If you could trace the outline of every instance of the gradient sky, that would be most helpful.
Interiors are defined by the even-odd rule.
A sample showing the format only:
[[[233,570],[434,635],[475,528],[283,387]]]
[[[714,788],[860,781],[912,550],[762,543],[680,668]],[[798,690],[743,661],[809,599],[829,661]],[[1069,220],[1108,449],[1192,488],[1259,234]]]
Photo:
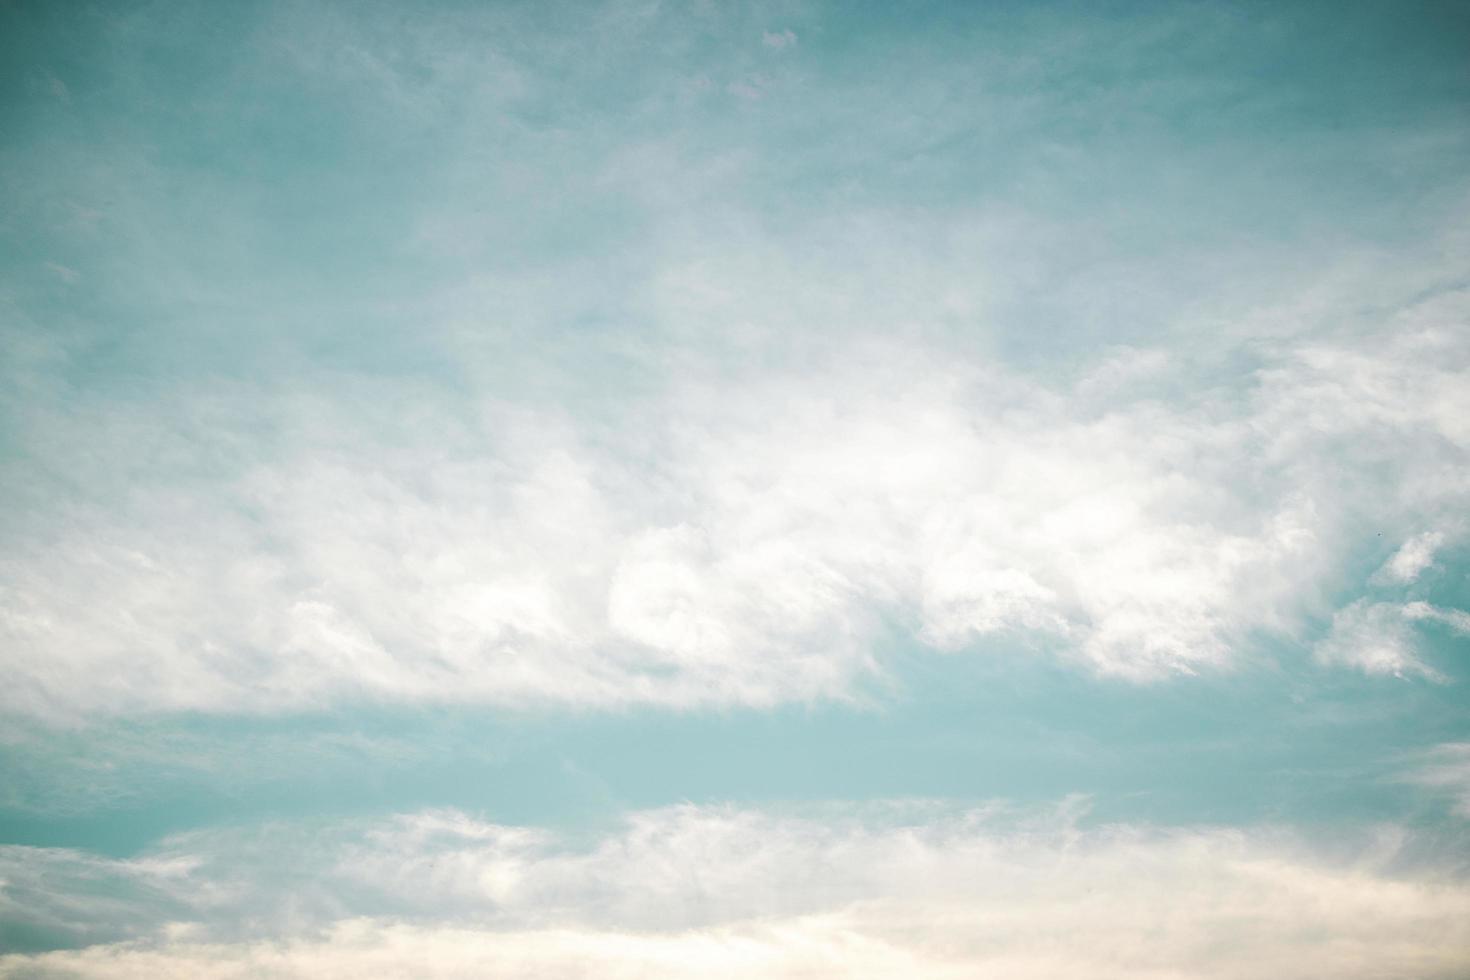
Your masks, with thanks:
[[[1458,977],[1470,974],[1470,10],[1464,3],[184,2],[0,3],[0,977]]]

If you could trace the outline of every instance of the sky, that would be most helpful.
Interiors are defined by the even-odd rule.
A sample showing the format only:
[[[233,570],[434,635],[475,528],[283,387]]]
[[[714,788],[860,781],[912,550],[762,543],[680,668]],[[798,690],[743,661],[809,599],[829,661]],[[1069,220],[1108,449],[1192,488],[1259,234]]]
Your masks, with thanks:
[[[1470,12],[1463,3],[699,2],[0,2],[0,976],[17,978],[480,977],[1449,978],[1470,975]]]

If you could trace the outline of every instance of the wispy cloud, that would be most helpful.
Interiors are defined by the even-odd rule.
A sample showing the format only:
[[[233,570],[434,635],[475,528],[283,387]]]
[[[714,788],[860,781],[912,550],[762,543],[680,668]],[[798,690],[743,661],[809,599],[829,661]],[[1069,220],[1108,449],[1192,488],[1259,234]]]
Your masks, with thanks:
[[[1445,544],[1446,536],[1442,531],[1428,531],[1417,535],[1404,543],[1375,574],[1374,579],[1381,582],[1406,584],[1416,581],[1421,574],[1433,564],[1435,553]]]
[[[911,804],[804,817],[732,808],[681,807],[635,814],[621,831],[581,846],[543,832],[486,824],[452,811],[428,811],[349,830],[279,826],[259,832],[215,832],[179,837],[146,857],[101,868],[97,860],[11,848],[22,898],[75,902],[74,916],[110,919],[146,941],[0,961],[7,971],[53,968],[90,976],[233,974],[270,969],[286,975],[336,975],[354,971],[455,977],[493,965],[506,976],[545,976],[547,971],[653,971],[661,975],[789,975],[820,968],[848,975],[965,975],[997,969],[1011,976],[1138,976],[1154,972],[1209,977],[1337,975],[1366,977],[1404,969],[1418,976],[1448,976],[1464,968],[1470,891],[1385,869],[1397,846],[1392,839],[1364,841],[1348,860],[1317,855],[1300,840],[1280,832],[1078,827],[1073,805],[1049,811],[950,811]],[[84,893],[100,873],[132,881],[128,916]],[[160,916],[152,934],[129,925],[143,908]],[[57,868],[40,883],[23,872],[47,861]]]
[[[1444,792],[1453,800],[1455,810],[1459,815],[1470,818],[1470,743],[1446,743],[1436,747],[1428,753],[1422,764],[1407,775],[1408,781]]]
[[[899,615],[933,648],[964,648],[997,634],[1026,635],[1093,669],[1139,680],[1230,665],[1252,631],[1292,628],[1368,506],[1389,529],[1435,517],[1458,499],[1459,487],[1415,443],[1428,438],[1452,454],[1466,453],[1445,360],[1463,357],[1461,346],[1443,339],[1389,369],[1420,389],[1443,388],[1444,401],[1377,412],[1361,392],[1330,418],[1297,414],[1304,391],[1320,404],[1319,365],[1357,356],[1316,344],[1260,371],[1244,413],[1210,396],[1166,408],[1107,364],[1064,389],[985,363],[877,344],[803,369],[733,377],[689,364],[684,380],[597,419],[475,400],[457,406],[429,395],[408,419],[347,401],[283,399],[264,391],[185,396],[214,434],[154,413],[33,417],[32,443],[42,455],[82,440],[122,446],[143,436],[175,463],[151,473],[103,454],[86,463],[96,480],[128,487],[128,504],[38,511],[3,572],[17,711],[126,711],[151,707],[256,710],[357,699],[770,704],[782,700],[849,696],[874,663],[868,649],[877,616]],[[1363,601],[1340,611],[1317,657],[1382,673],[1437,675],[1414,651],[1410,607]],[[218,448],[218,429],[263,414],[276,420],[270,452],[242,429],[228,479],[181,480]],[[1407,500],[1328,494],[1324,480],[1346,468],[1369,475],[1387,458],[1414,484]],[[145,650],[158,669],[147,679],[112,668]],[[1360,454],[1338,440],[1368,437]]]
[[[765,31],[762,35],[762,43],[767,47],[778,50],[786,49],[795,45],[798,39],[795,33],[789,29],[783,29],[778,31]]]
[[[1420,659],[1415,635],[1410,624],[1411,617],[1404,606],[1391,603],[1374,603],[1367,600],[1359,600],[1335,613],[1328,635],[1315,646],[1315,656],[1324,663],[1355,667],[1369,674],[1390,675],[1402,678],[1413,674],[1434,679],[1444,679]]]

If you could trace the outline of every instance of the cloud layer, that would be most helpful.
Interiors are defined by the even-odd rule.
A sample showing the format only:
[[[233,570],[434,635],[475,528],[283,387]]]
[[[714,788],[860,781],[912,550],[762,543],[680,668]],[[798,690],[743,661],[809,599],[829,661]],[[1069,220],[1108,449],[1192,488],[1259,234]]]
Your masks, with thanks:
[[[1469,497],[1463,142],[1457,74],[1412,47],[1416,72],[1245,89],[1269,65],[1341,65],[1344,37],[1180,6],[1106,21],[1067,11],[928,11],[925,23],[860,30],[807,5],[666,8],[612,1],[574,19],[555,9],[381,11],[265,4],[222,22],[200,7],[16,16],[42,39],[0,178],[37,262],[11,269],[0,302],[7,507],[0,517],[0,635],[13,681],[0,696],[8,713],[57,719],[142,712],[298,710],[365,701],[581,706],[748,704],[862,697],[893,641],[944,651],[1028,647],[1102,674],[1140,682],[1235,665],[1272,651],[1424,678],[1437,670],[1419,654],[1364,659],[1324,636],[1337,608],[1412,601],[1462,539],[1456,515]],[[227,34],[229,58],[183,40]],[[1388,43],[1374,24],[1349,17],[1342,29]],[[83,65],[60,56],[78,44],[97,54]]]
[[[1162,351],[1116,353],[1061,390],[996,366],[882,343],[801,370],[753,377],[690,368],[659,393],[611,405],[601,420],[479,399],[453,404],[408,386],[383,407],[240,390],[204,403],[196,392],[177,404],[183,423],[155,412],[33,419],[36,453],[76,444],[154,444],[147,469],[100,453],[73,463],[77,478],[112,482],[124,495],[103,505],[37,500],[27,525],[13,526],[0,593],[13,679],[4,695],[13,711],[41,713],[297,708],[354,699],[591,705],[741,703],[852,696],[882,664],[872,655],[879,633],[894,626],[935,650],[978,649],[1005,635],[1103,672],[1139,680],[1226,666],[1256,652],[1253,635],[1297,636],[1319,605],[1345,590],[1412,589],[1463,500],[1470,403],[1455,380],[1468,354],[1461,336],[1432,330],[1331,346],[1287,344],[1228,388],[1165,402],[1156,396],[1193,370]],[[1339,613],[1317,656],[1377,672],[1435,674],[1409,652],[1418,617],[1389,618],[1366,599]],[[1344,574],[1343,561],[1367,545],[1389,560],[1374,585]],[[271,421],[270,451],[239,426],[263,414]],[[1366,542],[1354,526],[1368,519],[1378,531]]]
[[[456,811],[425,811],[378,823],[273,827],[182,835],[131,861],[108,861],[73,853],[7,848],[5,917],[81,922],[132,942],[0,960],[4,974],[99,977],[280,975],[553,976],[795,976],[814,970],[857,976],[1318,976],[1451,976],[1466,969],[1470,892],[1463,883],[1402,866],[1403,835],[1394,831],[1323,851],[1283,831],[1078,827],[1079,800],[1028,813],[1001,807],[959,812],[922,804],[874,804],[800,816],[737,808],[685,806],[634,814],[613,834],[583,842],[542,831],[482,823]]]

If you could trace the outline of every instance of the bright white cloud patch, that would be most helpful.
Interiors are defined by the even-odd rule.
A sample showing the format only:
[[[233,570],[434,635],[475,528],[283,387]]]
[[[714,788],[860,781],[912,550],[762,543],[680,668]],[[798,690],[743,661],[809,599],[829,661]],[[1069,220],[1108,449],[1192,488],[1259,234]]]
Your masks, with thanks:
[[[1390,833],[1331,858],[1280,832],[1077,827],[1071,803],[1052,812],[1014,813],[999,809],[949,814],[932,807],[870,805],[863,815],[792,817],[740,809],[683,807],[635,814],[621,832],[581,845],[541,832],[484,824],[452,811],[434,811],[348,828],[275,826],[250,832],[185,834],[135,861],[111,862],[14,847],[4,855],[13,894],[52,910],[66,905],[73,921],[100,920],[134,942],[0,960],[7,973],[49,968],[85,977],[281,976],[798,976],[812,971],[847,976],[1164,977],[1454,976],[1470,967],[1470,889],[1393,867],[1403,839]],[[137,922],[147,910],[158,916],[151,931]],[[98,897],[110,887],[127,901]]]
[[[1388,461],[1412,481],[1371,502],[1373,517],[1392,529],[1461,500],[1462,486],[1420,442],[1452,456],[1467,451],[1446,366],[1465,353],[1442,338],[1401,342],[1402,354],[1363,362],[1351,349],[1288,348],[1272,366],[1240,379],[1250,400],[1205,393],[1168,407],[1147,395],[1158,364],[1111,361],[1062,391],[998,367],[880,344],[800,371],[731,377],[691,367],[685,380],[595,419],[480,400],[457,406],[407,387],[413,413],[290,400],[247,389],[210,404],[185,395],[185,415],[213,414],[209,432],[152,412],[36,419],[35,447],[152,442],[169,467],[136,469],[105,451],[82,464],[90,479],[115,481],[127,465],[127,496],[104,507],[39,505],[0,566],[0,600],[13,680],[3,695],[13,710],[53,714],[157,709],[259,710],[356,699],[566,703],[747,703],[846,696],[875,668],[871,643],[882,620],[908,623],[916,639],[937,649],[971,648],[1001,634],[1019,637],[1104,673],[1139,680],[1231,664],[1254,632],[1286,629],[1323,584],[1370,500],[1338,493],[1342,469],[1369,475]],[[1318,658],[1388,674],[1435,674],[1418,657],[1401,611],[1359,603],[1339,614]],[[242,430],[239,457],[212,476],[205,465],[224,420],[265,409],[278,429],[270,453],[255,454]],[[1381,374],[1406,389],[1443,389],[1441,401],[1388,403]]]
[[[1327,636],[1314,647],[1317,658],[1324,663],[1354,667],[1367,673],[1402,677],[1416,675],[1435,680],[1444,680],[1443,675],[1424,662],[1421,656],[1423,644],[1415,624],[1429,622],[1443,624],[1454,634],[1470,637],[1470,615],[1460,610],[1438,608],[1422,601],[1405,603],[1373,602],[1365,599],[1357,601],[1334,614]]]
[[[1366,600],[1360,600],[1334,614],[1329,634],[1315,647],[1316,657],[1324,663],[1355,667],[1367,673],[1400,677],[1415,675],[1437,678],[1437,673],[1420,660],[1417,637],[1411,624],[1413,618],[1407,606],[1390,603],[1372,603]]]
[[[1399,583],[1412,583],[1433,564],[1435,553],[1446,542],[1443,532],[1429,531],[1411,538],[1375,573],[1375,579],[1386,582]]]

